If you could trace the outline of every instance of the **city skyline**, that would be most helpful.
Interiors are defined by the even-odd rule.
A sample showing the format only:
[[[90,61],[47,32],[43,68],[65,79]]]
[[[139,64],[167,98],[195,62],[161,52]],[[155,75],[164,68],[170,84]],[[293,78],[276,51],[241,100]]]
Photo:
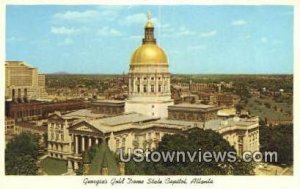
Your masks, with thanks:
[[[6,59],[25,61],[37,68],[44,73],[50,73],[61,72],[89,74],[118,74],[127,72],[132,52],[140,45],[143,37],[143,26],[147,19],[146,14],[149,10],[152,14],[155,30],[155,36],[159,45],[165,50],[169,59],[170,71],[175,74],[293,74],[293,8],[289,6],[7,6],[6,21]]]

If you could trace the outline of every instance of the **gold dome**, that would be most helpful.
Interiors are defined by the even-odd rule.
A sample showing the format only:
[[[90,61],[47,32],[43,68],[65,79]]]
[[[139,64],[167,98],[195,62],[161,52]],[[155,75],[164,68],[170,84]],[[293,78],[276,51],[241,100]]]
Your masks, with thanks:
[[[155,44],[151,44],[144,44],[137,48],[132,55],[131,60],[131,65],[140,65],[159,64],[168,64],[168,61],[167,56],[163,50]]]

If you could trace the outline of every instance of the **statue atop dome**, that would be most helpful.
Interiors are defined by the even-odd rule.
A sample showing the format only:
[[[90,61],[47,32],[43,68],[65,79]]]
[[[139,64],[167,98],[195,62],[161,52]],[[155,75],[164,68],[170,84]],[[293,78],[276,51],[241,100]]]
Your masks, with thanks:
[[[145,27],[146,28],[154,28],[154,27],[153,23],[151,19],[152,19],[152,16],[150,11],[148,11],[147,16],[147,21]]]
[[[150,21],[152,18],[151,12],[149,10],[147,14],[148,21]]]

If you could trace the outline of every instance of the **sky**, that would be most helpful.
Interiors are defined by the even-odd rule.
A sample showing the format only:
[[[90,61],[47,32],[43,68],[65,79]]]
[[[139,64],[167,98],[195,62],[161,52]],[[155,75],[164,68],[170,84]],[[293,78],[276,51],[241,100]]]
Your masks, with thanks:
[[[155,27],[155,35],[158,45],[165,50],[169,60],[170,69],[171,73],[192,74],[293,74],[293,6],[227,6],[219,5],[211,6],[189,5],[151,6],[147,5],[141,6],[108,6],[98,5],[86,6],[80,5],[74,6],[34,5],[7,5],[6,10],[6,60],[17,60],[24,61],[33,66],[38,67],[41,73],[53,73],[60,72],[94,74],[100,73],[109,74],[119,74],[128,72],[131,55],[136,48],[141,44],[144,33],[144,26],[147,20],[147,12],[151,12],[152,17]]]

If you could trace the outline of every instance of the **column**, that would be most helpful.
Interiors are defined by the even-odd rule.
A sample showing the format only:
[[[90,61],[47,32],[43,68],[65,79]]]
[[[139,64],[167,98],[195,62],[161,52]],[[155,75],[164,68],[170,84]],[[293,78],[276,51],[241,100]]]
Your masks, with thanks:
[[[75,153],[77,156],[78,152],[78,146],[79,148],[78,143],[78,136],[74,136],[75,138]]]
[[[158,77],[156,73],[155,75],[155,79],[154,77],[155,81],[155,93],[158,93]]]
[[[129,95],[132,91],[132,87],[131,89],[132,85],[132,81],[130,77],[132,76],[129,76]]]
[[[79,167],[78,162],[74,161],[74,168],[76,171]]]
[[[142,82],[140,81],[138,86],[139,90],[138,94],[139,93],[143,93],[144,91]]]
[[[81,136],[82,143],[81,148],[82,146],[82,152],[85,151],[85,137],[83,136]]]
[[[90,136],[88,139],[88,146],[91,147],[92,145],[92,141]]]
[[[136,91],[136,85],[135,80],[132,76],[132,83],[133,85],[132,88],[133,86],[132,91],[134,94]]]
[[[147,74],[147,94],[151,93],[151,76],[148,76]]]
[[[97,138],[95,138],[95,144],[98,145],[99,143],[99,139]]]
[[[169,74],[168,80],[168,84],[167,89],[168,87],[168,93],[172,92],[171,91],[170,88],[171,86],[171,82],[170,84],[171,80],[170,82],[170,76]]]
[[[71,141],[69,141],[69,146],[68,150],[71,154],[72,152],[72,143],[74,140],[74,135],[71,136]]]
[[[73,168],[71,160],[68,160],[68,171],[72,171],[73,169]]]

